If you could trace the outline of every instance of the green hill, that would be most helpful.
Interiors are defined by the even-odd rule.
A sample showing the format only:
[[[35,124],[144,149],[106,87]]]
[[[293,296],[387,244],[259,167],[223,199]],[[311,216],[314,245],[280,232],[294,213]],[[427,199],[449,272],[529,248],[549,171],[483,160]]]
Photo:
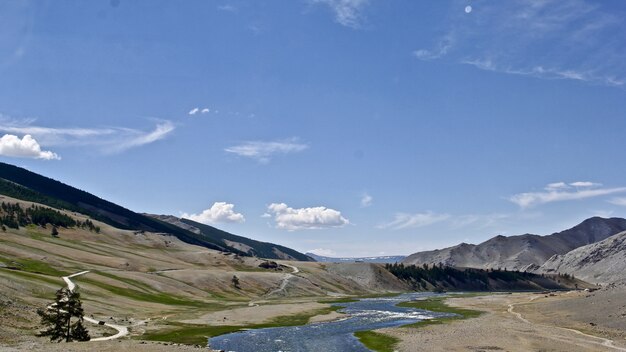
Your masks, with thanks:
[[[242,255],[257,255],[272,259],[281,259],[280,255],[268,250],[267,244],[231,234],[212,227],[207,227],[197,233],[154,218],[137,213],[84,191],[16,166],[0,162],[0,193],[11,197],[43,204],[51,207],[78,212],[118,228],[139,231],[145,231],[170,234],[187,243],[203,246],[212,249],[236,253]],[[254,252],[242,250],[226,245],[223,238],[237,238],[236,242],[241,242],[245,239],[247,245],[253,244]],[[290,249],[275,245],[271,246],[287,249],[294,260],[312,260],[305,255]]]

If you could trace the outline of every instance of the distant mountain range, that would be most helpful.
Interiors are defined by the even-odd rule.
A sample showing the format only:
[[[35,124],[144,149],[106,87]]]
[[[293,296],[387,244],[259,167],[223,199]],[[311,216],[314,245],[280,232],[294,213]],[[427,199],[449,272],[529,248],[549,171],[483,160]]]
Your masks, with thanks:
[[[403,260],[403,264],[430,265],[441,263],[445,266],[479,268],[506,268],[510,270],[535,271],[550,258],[555,255],[563,255],[579,247],[598,242],[618,233],[626,230],[626,220],[621,218],[607,218],[593,217],[570,229],[546,236],[528,234],[508,237],[504,236],[497,236],[477,245],[463,243],[456,246],[438,250],[414,253]]]
[[[363,257],[346,257],[340,258],[321,256],[307,251],[306,255],[314,259],[319,262],[331,262],[335,263],[356,262],[381,263],[398,263],[402,261],[406,256],[385,256]]]
[[[212,249],[234,253],[246,256],[254,255],[272,259],[285,259],[307,261],[312,261],[310,257],[291,249],[282,246],[256,241],[232,234],[212,227],[187,220],[181,220],[188,224],[182,227],[177,223],[172,223],[168,218],[152,217],[137,213],[86,192],[52,179],[13,165],[0,162],[0,194],[19,199],[35,202],[57,208],[78,212],[89,216],[94,219],[121,229],[170,234],[187,243],[206,247]]]

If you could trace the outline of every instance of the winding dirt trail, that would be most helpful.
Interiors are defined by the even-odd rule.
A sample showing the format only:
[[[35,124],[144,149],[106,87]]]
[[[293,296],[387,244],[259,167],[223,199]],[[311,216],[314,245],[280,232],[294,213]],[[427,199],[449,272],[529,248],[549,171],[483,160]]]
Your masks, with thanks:
[[[126,336],[129,332],[127,327],[119,325],[107,323],[104,323],[103,325],[114,329],[118,331],[116,335],[101,337],[90,339],[90,341],[106,341],[120,338]],[[69,290],[72,291],[77,287],[71,279],[72,278],[81,275],[87,274],[90,271],[83,271],[71,275],[62,277],[62,278],[66,283]],[[100,321],[84,316],[83,318],[84,320],[96,325],[100,325]]]
[[[512,314],[525,323],[533,325],[538,326],[549,328],[553,328],[562,330],[572,332],[585,337],[593,340],[585,339],[585,342],[599,345],[618,351],[622,351],[626,352],[626,348],[619,347],[614,345],[614,341],[609,339],[587,334],[575,329],[570,328],[566,328],[557,326],[534,323],[524,318],[521,313],[513,311],[516,305],[524,304],[524,302],[518,303],[509,304],[507,311]]]
[[[292,268],[292,272],[285,275],[279,287],[269,292],[266,296],[271,296],[275,294],[277,294],[281,292],[284,292],[289,282],[295,275],[296,274],[300,273],[300,269],[294,266],[285,264],[280,264],[287,267]]]

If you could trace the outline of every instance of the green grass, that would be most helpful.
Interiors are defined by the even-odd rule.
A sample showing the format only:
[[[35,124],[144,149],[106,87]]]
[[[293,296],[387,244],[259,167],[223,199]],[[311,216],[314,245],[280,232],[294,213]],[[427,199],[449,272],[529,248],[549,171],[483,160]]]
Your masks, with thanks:
[[[60,271],[46,263],[41,261],[29,259],[13,259],[12,262],[14,262],[7,265],[19,267],[21,271],[59,277],[69,274],[65,271]],[[58,282],[63,283],[62,280]]]
[[[354,333],[354,336],[358,338],[361,343],[370,350],[378,352],[393,352],[395,349],[395,347],[400,340],[394,337],[372,331],[360,331]]]
[[[342,307],[331,306],[313,311],[287,316],[279,316],[265,323],[248,325],[210,326],[205,325],[201,326],[174,322],[167,323],[168,327],[162,331],[149,332],[139,337],[141,339],[156,341],[163,341],[194,345],[198,344],[204,346],[207,342],[207,338],[240,331],[245,330],[275,327],[298,326],[304,325],[308,323],[310,318],[317,315],[323,315],[342,308]]]
[[[456,320],[474,318],[479,316],[483,313],[481,311],[459,308],[448,306],[445,302],[448,298],[459,297],[472,297],[481,295],[485,295],[482,293],[473,293],[469,294],[465,294],[459,295],[434,297],[423,300],[406,302],[402,302],[396,305],[399,307],[403,307],[421,309],[435,312],[457,314],[449,317],[444,317],[433,319],[423,320],[416,323],[406,325],[403,327],[420,327],[428,325],[432,325],[445,323]]]
[[[319,300],[318,303],[327,304],[347,303],[357,302],[360,300],[357,298],[344,297],[344,298],[331,299],[325,300]]]
[[[101,288],[119,296],[139,301],[162,304],[164,305],[177,306],[200,307],[205,309],[210,308],[215,308],[216,304],[191,300],[183,297],[179,297],[169,294],[158,292],[147,292],[129,288],[125,288],[107,284],[93,279],[84,277],[79,279],[77,283],[80,287],[80,283],[86,283]]]

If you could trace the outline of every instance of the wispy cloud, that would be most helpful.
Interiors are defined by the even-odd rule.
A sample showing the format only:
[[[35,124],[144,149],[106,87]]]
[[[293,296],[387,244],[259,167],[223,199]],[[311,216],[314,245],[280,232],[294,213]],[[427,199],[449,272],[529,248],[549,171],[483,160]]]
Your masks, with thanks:
[[[26,135],[21,139],[14,135],[6,134],[0,138],[0,155],[4,156],[22,158],[31,158],[49,160],[60,160],[60,158],[57,154],[50,151],[42,151],[38,142],[30,135]]]
[[[362,207],[368,207],[372,205],[373,201],[373,197],[367,193],[365,193],[361,196],[360,205]]]
[[[365,7],[369,2],[369,0],[310,0],[310,3],[315,4],[322,4],[328,6],[334,14],[336,22],[344,26],[356,29],[361,27],[365,18],[363,12]]]
[[[238,8],[230,4],[223,4],[225,5],[221,5],[217,6],[217,9],[221,11],[230,12],[237,12],[238,10]]]
[[[165,121],[156,125],[154,130],[147,132],[132,130],[126,130],[130,134],[117,144],[111,145],[107,148],[107,152],[113,152],[111,153],[120,152],[132,148],[150,144],[159,140],[163,139],[173,131],[174,131],[175,127],[170,121]]]
[[[610,201],[609,199],[609,203],[620,206],[626,206],[626,197],[618,197],[614,198],[613,197]]]
[[[290,231],[309,229],[316,229],[335,228],[342,227],[350,223],[349,220],[342,216],[341,212],[333,209],[322,206],[305,208],[293,208],[284,203],[273,203],[268,206],[267,213],[270,217],[273,216],[276,224],[276,228],[283,229]]]
[[[626,192],[626,187],[610,188],[601,188],[601,184],[583,181],[578,181],[567,184],[563,182],[551,183],[544,188],[546,192],[530,192],[515,194],[508,199],[519,206],[523,209],[532,207],[541,204],[564,201],[584,199]]]
[[[621,87],[626,86],[626,40],[623,34],[626,30],[626,22],[621,19],[618,14],[610,13],[601,4],[583,0],[559,1],[518,0],[497,2],[479,1],[472,2],[472,11],[466,14],[456,2],[448,21],[446,33],[428,47],[414,50],[415,57],[422,60],[445,59],[452,62],[470,65],[482,70],[547,79],[561,79]]]
[[[297,153],[303,151],[309,147],[307,144],[302,143],[296,138],[290,138],[292,139],[273,141],[250,141],[226,148],[226,152],[235,154],[242,157],[252,158],[262,163],[266,163],[270,161],[273,156],[281,154]]]
[[[198,214],[193,214],[183,213],[181,217],[205,224],[228,223],[241,223],[245,222],[245,217],[240,213],[234,212],[234,204],[223,202],[216,202],[209,208],[204,210]]]
[[[409,228],[415,228],[428,226],[433,224],[447,220],[451,217],[449,214],[440,214],[429,211],[425,212],[412,214],[404,213],[399,213],[395,214],[394,220],[388,223],[378,226],[379,228],[384,229],[390,229],[397,230]]]
[[[63,147],[76,146],[92,146],[104,153],[117,153],[128,149],[145,145],[158,141],[168,136],[175,128],[174,124],[170,121],[165,120],[157,122],[153,130],[145,131],[136,129],[121,127],[89,128],[59,128],[40,126],[33,124],[37,121],[32,119],[20,120],[12,119],[5,116],[0,116],[0,131],[7,133],[30,135],[42,146],[59,146]]]

